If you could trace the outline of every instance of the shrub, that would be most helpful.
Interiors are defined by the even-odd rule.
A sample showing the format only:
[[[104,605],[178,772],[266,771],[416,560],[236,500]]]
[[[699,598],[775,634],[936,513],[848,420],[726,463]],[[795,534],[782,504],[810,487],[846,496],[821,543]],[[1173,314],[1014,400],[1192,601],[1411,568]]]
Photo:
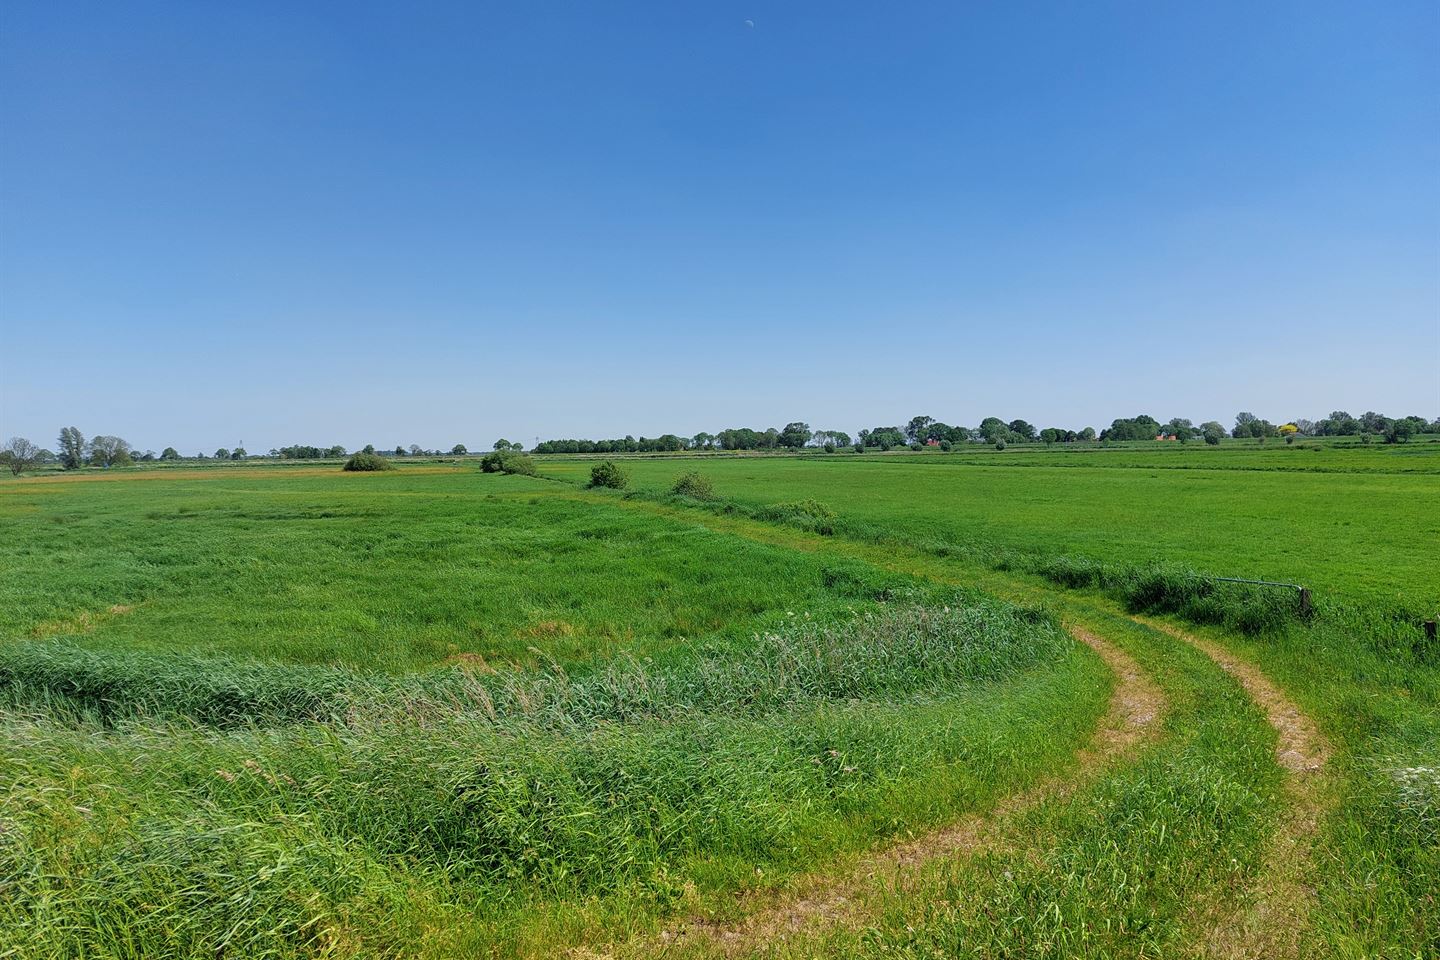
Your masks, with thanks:
[[[948,440],[942,440],[939,445],[941,450],[944,452],[950,452],[953,448],[952,442]]]
[[[678,476],[670,489],[673,494],[689,497],[698,500],[715,500],[716,496],[711,481],[697,472],[689,471]]]
[[[855,443],[853,446],[853,451],[856,453],[864,453],[864,447],[862,443]]]
[[[345,471],[356,472],[385,471],[395,469],[392,463],[386,458],[377,454],[360,452],[353,455],[347,460],[342,469]]]
[[[828,454],[832,454],[836,452],[837,448],[835,444],[831,442],[828,442],[823,445],[824,452]]]
[[[498,450],[483,457],[481,463],[482,471],[488,473],[501,473],[530,476],[536,476],[536,468],[533,460],[527,455],[506,450],[502,451]]]
[[[612,461],[606,459],[592,468],[589,486],[595,488],[623,489],[628,485],[629,477],[619,466]]]
[[[918,452],[923,449],[923,445],[917,441],[909,444],[909,448],[913,451]]]
[[[995,449],[998,451],[1002,451],[1006,449],[1006,440],[1000,439],[995,442]]]

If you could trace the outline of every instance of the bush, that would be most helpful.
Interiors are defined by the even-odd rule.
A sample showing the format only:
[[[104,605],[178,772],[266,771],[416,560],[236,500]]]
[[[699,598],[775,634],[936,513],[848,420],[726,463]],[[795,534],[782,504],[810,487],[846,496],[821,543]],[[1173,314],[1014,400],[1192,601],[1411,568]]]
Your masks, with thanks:
[[[1005,440],[1000,439],[995,442],[995,448],[997,451],[1001,451],[1005,450],[1007,445]]]
[[[828,442],[823,445],[824,452],[828,454],[832,454],[836,452],[837,448],[835,444],[831,442]]]
[[[864,453],[864,447],[862,443],[855,443],[853,446],[853,452],[858,453]]]
[[[923,449],[923,445],[917,441],[909,444],[909,448],[913,451],[918,452]]]
[[[504,450],[491,453],[482,458],[481,465],[482,471],[488,473],[501,473],[530,476],[536,476],[536,469],[534,461],[525,454]]]
[[[629,482],[629,477],[614,461],[606,460],[592,468],[589,486],[595,488],[625,489]]]
[[[942,440],[939,445],[941,450],[944,452],[950,452],[953,448],[952,442],[948,440]]]
[[[698,500],[715,500],[716,496],[711,481],[697,472],[689,471],[678,476],[670,489],[673,494],[689,497]]]
[[[377,454],[360,452],[353,455],[347,460],[342,469],[345,471],[356,472],[385,471],[395,469],[392,463],[386,458]]]

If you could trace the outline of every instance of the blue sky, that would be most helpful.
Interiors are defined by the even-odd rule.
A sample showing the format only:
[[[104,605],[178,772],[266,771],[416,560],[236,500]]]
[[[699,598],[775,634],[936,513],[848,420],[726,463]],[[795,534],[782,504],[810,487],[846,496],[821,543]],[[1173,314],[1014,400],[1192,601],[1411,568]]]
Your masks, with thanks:
[[[678,433],[799,420],[848,431],[923,414],[971,426],[990,414],[1076,428],[1138,413],[1230,421],[1240,408],[1274,419],[1368,410],[1440,415],[1440,9],[1432,3],[755,3],[6,3],[0,29],[0,430],[51,445],[61,425],[189,452],[243,441],[252,452],[291,442],[438,446],[510,438]]]

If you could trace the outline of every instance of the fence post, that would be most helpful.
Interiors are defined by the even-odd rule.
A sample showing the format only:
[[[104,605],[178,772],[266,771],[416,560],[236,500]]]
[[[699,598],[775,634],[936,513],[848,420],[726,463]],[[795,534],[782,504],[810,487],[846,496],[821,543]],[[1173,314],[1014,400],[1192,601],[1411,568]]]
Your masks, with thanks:
[[[1306,619],[1310,618],[1313,612],[1311,593],[1308,587],[1301,586],[1299,592],[1299,611],[1301,616]]]

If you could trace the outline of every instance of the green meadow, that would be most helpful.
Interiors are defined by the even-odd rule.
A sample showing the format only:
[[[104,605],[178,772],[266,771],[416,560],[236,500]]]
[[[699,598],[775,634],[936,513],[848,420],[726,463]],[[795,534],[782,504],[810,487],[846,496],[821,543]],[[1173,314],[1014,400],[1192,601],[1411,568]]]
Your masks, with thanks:
[[[61,957],[883,956],[1144,957],[1179,955],[1425,957],[1440,949],[1440,651],[1426,644],[1420,622],[1440,601],[1440,442],[1402,448],[1160,445],[1064,450],[620,458],[626,490],[587,488],[593,458],[538,457],[539,477],[482,474],[474,461],[407,463],[390,473],[342,474],[338,464],[113,470],[0,481],[0,727],[0,956]],[[1317,610],[1302,617],[1288,593],[1212,585],[1205,574],[1307,583]],[[693,469],[712,482],[715,500],[670,495],[677,474]]]
[[[1384,447],[1309,444],[1294,446],[1148,444],[1052,452],[1039,445],[996,451],[818,455],[798,458],[724,457],[680,463],[664,458],[626,460],[635,490],[665,493],[679,472],[698,463],[720,498],[755,506],[786,500],[813,499],[823,502],[853,527],[913,542],[947,542],[980,550],[1015,550],[1040,556],[1073,555],[1138,564],[1181,564],[1212,575],[1306,583],[1320,594],[1371,601],[1435,606],[1440,590],[1440,442]],[[544,458],[542,474],[583,483],[593,460]]]

